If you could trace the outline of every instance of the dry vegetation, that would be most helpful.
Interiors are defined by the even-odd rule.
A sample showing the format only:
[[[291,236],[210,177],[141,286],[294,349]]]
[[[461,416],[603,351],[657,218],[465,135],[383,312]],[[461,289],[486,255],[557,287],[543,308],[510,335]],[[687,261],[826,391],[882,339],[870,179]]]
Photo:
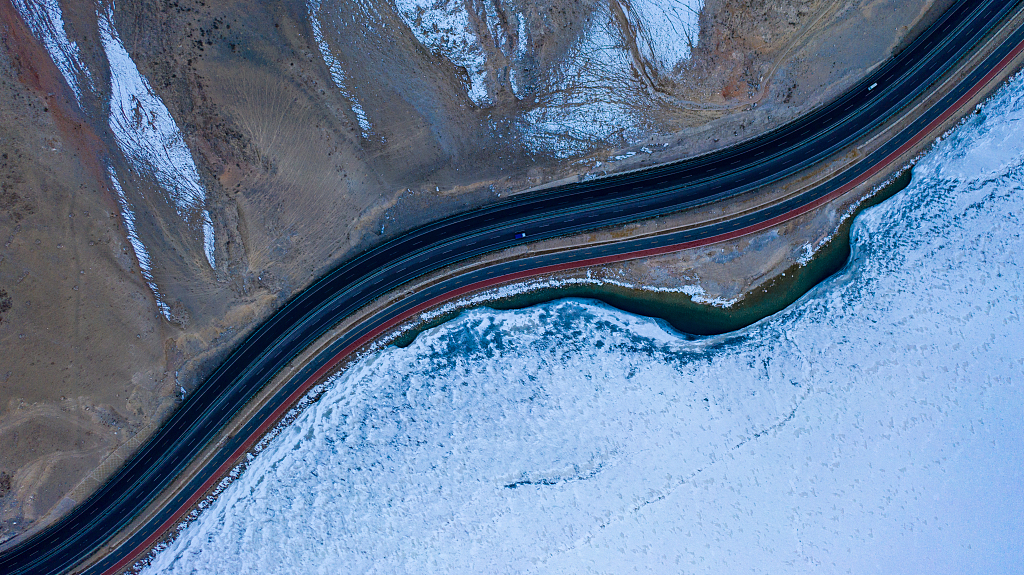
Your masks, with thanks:
[[[827,100],[887,56],[913,26],[942,8],[942,2],[915,0],[892,5],[878,0],[796,1],[707,0],[696,36],[688,36],[693,58],[667,67],[651,59],[650,39],[627,0],[547,0],[487,3],[501,16],[493,32],[477,12],[474,26],[495,35],[484,45],[487,104],[473,103],[467,92],[473,78],[465,67],[422,45],[391,2],[322,2],[324,43],[346,74],[342,90],[317,42],[306,3],[186,0],[118,2],[114,20],[128,52],[175,119],[196,163],[216,232],[217,269],[206,265],[192,228],[181,223],[152,174],[131,167],[106,124],[110,72],[99,40],[93,0],[61,1],[68,35],[79,43],[97,89],[78,105],[54,64],[8,2],[0,4],[0,273],[0,541],[53,518],[96,486],[260,320],[337,263],[409,227],[542,183],[682,157],[752,136]],[[568,119],[603,101],[617,104],[627,122],[602,131],[558,129],[529,145],[526,136],[540,113]],[[106,166],[118,171],[153,263],[152,275],[171,311],[165,320],[141,274]],[[613,69],[594,53],[581,49],[581,39],[598,28],[610,34],[628,65]],[[364,135],[356,103],[373,127]],[[617,162],[610,157],[656,147]]]

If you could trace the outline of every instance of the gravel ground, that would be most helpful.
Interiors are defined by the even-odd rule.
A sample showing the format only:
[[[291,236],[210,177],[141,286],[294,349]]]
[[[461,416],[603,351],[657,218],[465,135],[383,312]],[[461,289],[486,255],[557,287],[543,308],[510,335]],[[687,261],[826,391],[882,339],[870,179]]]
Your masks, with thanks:
[[[94,489],[254,325],[275,308],[343,259],[419,223],[546,183],[609,173],[692,155],[756,135],[830,99],[888,56],[947,5],[949,0],[756,2],[730,0],[474,2],[287,2],[270,5],[246,1],[98,4],[87,0],[18,0],[0,5],[0,256],[0,524],[0,541],[50,521]]]

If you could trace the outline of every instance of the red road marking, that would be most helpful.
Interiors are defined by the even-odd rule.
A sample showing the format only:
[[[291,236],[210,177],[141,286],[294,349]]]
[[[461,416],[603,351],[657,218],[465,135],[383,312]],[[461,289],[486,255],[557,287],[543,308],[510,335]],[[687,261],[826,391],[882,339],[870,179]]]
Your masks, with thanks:
[[[850,182],[822,197],[774,218],[734,231],[697,240],[610,256],[606,256],[521,271],[479,281],[443,294],[390,319],[338,353],[294,391],[280,407],[275,410],[189,499],[152,535],[132,550],[128,555],[101,575],[112,575],[129,564],[136,556],[150,547],[200,499],[256,442],[263,434],[301,398],[316,381],[325,375],[346,357],[381,334],[422,311],[451,299],[482,289],[538,275],[664,254],[734,239],[769,228],[804,214],[846,193],[875,175],[912,147],[924,139],[926,135],[948,119],[1008,65],[1024,48],[1023,40],[987,74],[949,108],[898,149]]]

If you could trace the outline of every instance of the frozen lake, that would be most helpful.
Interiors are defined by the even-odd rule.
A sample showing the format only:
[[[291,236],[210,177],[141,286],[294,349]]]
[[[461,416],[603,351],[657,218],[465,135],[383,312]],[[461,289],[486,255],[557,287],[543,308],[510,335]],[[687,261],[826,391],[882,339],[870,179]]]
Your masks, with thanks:
[[[785,310],[739,332],[714,337],[688,338],[655,321],[587,301],[566,300],[517,311],[475,310],[420,336],[410,347],[385,349],[338,376],[330,390],[275,439],[217,501],[152,561],[150,573],[887,573],[1018,573],[1024,570],[1024,330],[1021,319],[1024,271],[1024,81],[1020,76],[920,163],[909,188],[857,217],[848,266]]]

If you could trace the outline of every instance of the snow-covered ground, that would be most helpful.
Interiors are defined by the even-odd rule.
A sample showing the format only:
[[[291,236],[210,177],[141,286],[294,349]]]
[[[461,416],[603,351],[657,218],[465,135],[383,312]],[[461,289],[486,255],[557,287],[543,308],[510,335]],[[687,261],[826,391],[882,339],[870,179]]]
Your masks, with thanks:
[[[549,26],[542,17],[530,18],[526,12],[500,2],[465,2],[461,0],[395,0],[396,11],[421,44],[432,53],[466,70],[468,79],[467,96],[478,106],[489,107],[507,61],[508,82],[516,97],[527,102],[527,111],[517,123],[525,146],[532,152],[546,152],[565,158],[592,148],[594,142],[617,136],[627,140],[639,130],[632,110],[636,77],[652,83],[651,74],[671,74],[675,66],[689,57],[691,47],[697,43],[698,14],[703,9],[703,0],[637,0],[597,4],[583,32],[556,64],[537,71],[534,86],[522,86],[521,70],[537,68],[537,55],[532,53],[533,28]]]
[[[1024,241],[1024,151],[1019,126],[1024,117],[1024,79],[1019,77],[918,165],[909,188],[855,220],[850,265],[785,310],[735,334],[697,338],[683,336],[654,321],[585,301],[562,301],[518,311],[475,310],[422,335],[410,347],[384,349],[339,375],[325,395],[279,435],[197,520],[153,560],[149,573],[886,573],[1020,573],[1024,560],[1024,328],[1021,321]]]
[[[675,65],[689,57],[691,47],[696,45],[699,28],[698,23],[698,15],[703,8],[704,0],[634,0],[628,4],[630,20],[640,37],[641,49],[647,49],[650,60],[662,70],[671,71]]]
[[[549,80],[550,87],[543,96],[545,105],[534,108],[524,115],[519,128],[524,145],[533,152],[550,152],[558,157],[567,158],[583,152],[591,147],[594,141],[611,138],[616,132],[628,140],[639,131],[630,104],[624,97],[624,79],[631,76],[632,61],[629,54],[622,49],[621,39],[612,34],[616,31],[607,15],[602,14],[591,22],[589,30],[571,50]]]
[[[185,224],[200,229],[204,254],[211,267],[215,267],[215,240],[212,219],[206,207],[206,192],[200,181],[194,160],[175,122],[164,104],[141,74],[122,43],[114,23],[113,7],[112,3],[97,13],[99,32],[111,73],[109,125],[126,157],[139,172],[152,173],[166,192],[168,201]],[[13,4],[34,35],[44,46],[81,106],[83,89],[96,93],[91,73],[83,61],[78,45],[68,37],[60,4],[57,0],[13,0]],[[117,195],[129,242],[132,246],[147,284],[153,292],[160,312],[169,318],[169,308],[164,302],[153,275],[153,262],[136,225],[135,210],[114,170],[110,167],[108,171]]]
[[[477,36],[471,26],[465,4],[460,0],[396,0],[396,7],[400,15],[421,44],[433,53],[446,57],[455,65],[464,67],[469,75],[471,84],[468,91],[469,98],[478,104],[486,104],[488,100],[487,89],[485,83],[484,54]]]
[[[108,168],[108,173],[117,195],[121,216],[125,226],[127,238],[132,247],[138,261],[142,275],[153,294],[158,309],[165,318],[170,320],[170,308],[165,302],[162,294],[156,284],[152,271],[152,261],[148,251],[138,235],[135,212],[113,168]]]
[[[343,66],[335,55],[323,33],[323,27],[322,20],[331,18],[329,14],[324,13],[321,6],[320,0],[308,0],[307,5],[310,15],[310,23],[321,55],[331,74],[332,79],[342,96],[347,99],[360,127],[360,132],[364,138],[370,138],[373,132],[373,127],[365,110],[355,95],[350,91],[348,76]]]
[[[69,38],[66,31],[59,0],[12,0],[13,4],[36,38],[40,40],[70,87],[80,105],[81,103],[83,86],[91,91],[94,89],[90,72],[83,62],[78,44]]]
[[[596,11],[587,29],[552,74],[540,96],[544,104],[529,111],[519,125],[524,144],[533,152],[549,152],[559,157],[570,157],[586,151],[596,140],[607,140],[616,135],[627,143],[632,143],[644,129],[636,112],[643,104],[637,100],[636,83],[655,83],[657,75],[671,75],[674,68],[689,57],[691,47],[697,43],[698,16],[703,7],[703,0],[636,0],[632,2],[612,2]],[[625,26],[612,14],[615,9],[621,10],[629,23]]]
[[[125,48],[114,24],[113,5],[109,6],[98,15],[100,36],[109,65],[111,75],[109,125],[126,157],[142,172],[151,172],[167,193],[169,201],[183,220],[200,228],[204,253],[211,267],[215,267],[215,238],[211,216],[206,207],[206,191],[200,181],[195,162],[173,118],[164,104],[138,69]]]

